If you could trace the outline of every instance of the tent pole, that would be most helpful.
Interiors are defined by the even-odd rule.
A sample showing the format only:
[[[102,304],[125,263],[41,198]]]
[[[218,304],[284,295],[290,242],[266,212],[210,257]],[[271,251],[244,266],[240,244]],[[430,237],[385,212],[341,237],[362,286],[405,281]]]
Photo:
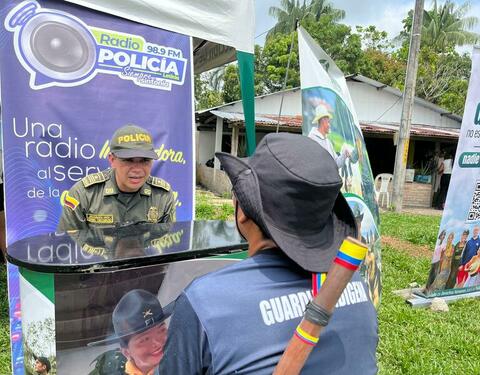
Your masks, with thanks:
[[[245,121],[246,141],[246,152],[248,157],[253,154],[256,146],[255,127],[255,111],[254,106],[255,102],[254,81],[254,55],[246,52],[237,51],[237,56],[239,69],[242,100]]]

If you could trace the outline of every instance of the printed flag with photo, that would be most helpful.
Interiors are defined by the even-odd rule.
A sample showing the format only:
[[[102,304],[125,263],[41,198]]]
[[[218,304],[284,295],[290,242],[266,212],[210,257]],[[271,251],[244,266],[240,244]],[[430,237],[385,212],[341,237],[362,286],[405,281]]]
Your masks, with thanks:
[[[381,256],[378,206],[375,199],[374,181],[364,140],[343,73],[334,62],[308,33],[301,26],[298,30],[298,35],[302,97],[302,111],[303,119],[302,132],[327,150],[336,162],[343,181],[342,191],[349,204],[356,219],[359,230],[359,239],[368,245],[369,249],[366,259],[362,267],[362,273],[369,286],[372,300],[377,307],[380,300],[381,286],[380,278],[381,266]]]

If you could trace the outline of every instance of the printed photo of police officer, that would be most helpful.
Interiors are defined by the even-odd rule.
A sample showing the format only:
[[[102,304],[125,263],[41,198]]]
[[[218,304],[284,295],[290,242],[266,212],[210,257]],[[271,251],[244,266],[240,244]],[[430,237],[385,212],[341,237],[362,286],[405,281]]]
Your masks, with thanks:
[[[103,353],[96,358],[94,370],[89,373],[99,375],[116,374],[139,375],[151,375],[160,362],[163,356],[163,350],[167,337],[167,327],[164,321],[171,316],[173,309],[173,302],[162,308],[160,303],[156,296],[146,290],[134,289],[125,294],[120,300],[112,313],[112,320],[114,331],[114,335],[103,340],[90,343],[87,346],[102,346],[117,343],[120,347],[116,350],[111,350]]]

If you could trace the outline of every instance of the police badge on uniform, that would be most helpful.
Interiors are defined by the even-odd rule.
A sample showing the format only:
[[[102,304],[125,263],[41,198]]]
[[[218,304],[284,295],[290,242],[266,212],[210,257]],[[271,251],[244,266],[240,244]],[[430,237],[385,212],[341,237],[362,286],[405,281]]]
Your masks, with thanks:
[[[153,206],[151,207],[150,207],[148,212],[147,215],[147,220],[150,222],[155,223],[157,222],[159,218],[159,215],[158,208]]]

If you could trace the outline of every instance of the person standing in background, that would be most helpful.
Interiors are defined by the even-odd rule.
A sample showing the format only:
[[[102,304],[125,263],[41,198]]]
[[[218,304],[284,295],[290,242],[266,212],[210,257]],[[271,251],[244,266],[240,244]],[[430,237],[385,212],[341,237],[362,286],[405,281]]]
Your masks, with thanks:
[[[448,152],[445,153],[445,158],[443,162],[443,172],[441,177],[440,184],[439,202],[438,208],[443,210],[445,203],[449,185],[452,171],[453,167],[453,162],[451,154]]]
[[[432,183],[433,195],[432,206],[436,208],[440,207],[439,206],[440,190],[440,182],[444,167],[443,163],[444,159],[444,155],[443,151],[435,152],[433,163],[433,178]]]

